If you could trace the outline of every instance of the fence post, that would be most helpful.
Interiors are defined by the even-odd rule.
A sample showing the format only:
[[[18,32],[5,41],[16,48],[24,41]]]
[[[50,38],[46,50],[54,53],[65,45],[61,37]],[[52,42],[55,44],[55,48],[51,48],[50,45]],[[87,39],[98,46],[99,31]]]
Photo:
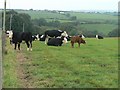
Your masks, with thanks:
[[[2,77],[3,79],[2,74],[3,74],[2,71],[3,73],[2,68],[2,28],[0,28],[0,90],[2,89],[2,84],[3,80]]]

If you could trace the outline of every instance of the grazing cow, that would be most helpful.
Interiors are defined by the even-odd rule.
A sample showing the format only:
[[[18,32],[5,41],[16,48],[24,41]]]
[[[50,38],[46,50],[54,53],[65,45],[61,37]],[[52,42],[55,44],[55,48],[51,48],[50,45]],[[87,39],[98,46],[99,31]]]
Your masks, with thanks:
[[[41,41],[45,41],[45,35],[41,35],[40,40]]]
[[[63,43],[66,43],[66,39],[67,40],[63,35],[62,37],[52,38],[47,42],[47,45],[50,46],[62,46]]]
[[[71,36],[68,36],[66,37],[67,41],[70,41]]]
[[[27,50],[30,50],[32,51],[32,35],[31,32],[13,32],[12,39],[12,41],[15,45],[14,49],[16,50],[17,45],[18,43],[18,48],[20,51],[20,44],[22,41],[26,41],[25,42],[27,46]],[[31,49],[30,49],[30,48],[31,48]]]
[[[36,35],[37,39],[37,40],[41,41],[45,41],[45,35],[39,34]]]
[[[96,35],[96,38],[99,39],[103,39],[103,37],[99,35]]]
[[[45,32],[45,44],[47,44],[49,38],[55,38],[59,36],[63,36],[67,37],[69,35],[65,32],[67,31],[55,30],[49,30]]]
[[[85,40],[84,40],[79,36],[72,36],[71,39],[71,43],[72,49],[74,47],[74,43],[78,43],[79,46],[79,48],[81,43],[85,44],[86,43]]]
[[[38,40],[37,39],[36,35],[33,35],[32,37],[32,41]]]

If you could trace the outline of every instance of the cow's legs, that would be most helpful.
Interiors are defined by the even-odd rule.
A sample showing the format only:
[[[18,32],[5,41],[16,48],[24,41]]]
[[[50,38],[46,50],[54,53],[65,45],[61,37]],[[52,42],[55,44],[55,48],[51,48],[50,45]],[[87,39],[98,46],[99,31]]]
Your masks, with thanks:
[[[74,43],[71,43],[71,47],[73,48],[74,47]]]
[[[20,50],[20,42],[18,45],[18,49]]]
[[[16,42],[15,45],[14,49],[16,50],[17,44]]]
[[[48,36],[45,40],[45,44],[47,44],[48,40]]]
[[[78,41],[78,47],[80,47],[80,43]]]
[[[28,41],[25,41],[27,46],[27,51],[29,51],[29,47],[30,45]]]
[[[30,50],[32,51],[32,41],[30,41],[30,47],[31,49]]]

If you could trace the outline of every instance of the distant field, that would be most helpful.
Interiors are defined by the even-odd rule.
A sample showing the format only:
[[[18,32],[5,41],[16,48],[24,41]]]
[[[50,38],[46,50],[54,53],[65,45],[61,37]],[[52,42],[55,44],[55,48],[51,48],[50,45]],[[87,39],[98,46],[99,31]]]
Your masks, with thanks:
[[[118,16],[116,15],[110,14],[112,13],[108,14],[94,13],[90,13],[76,12],[70,12],[68,13],[72,16],[76,16],[77,18],[78,19],[82,21],[82,22],[85,21],[95,21],[99,22],[110,21],[116,23],[118,20]],[[69,18],[67,17],[63,14],[55,13],[44,11],[30,11],[26,10],[28,11],[22,10],[24,11],[16,10],[17,12],[22,13],[26,13],[30,15],[32,19],[36,19],[43,18],[47,19],[50,18],[48,19],[52,18],[59,19],[64,19],[62,20],[67,19]],[[1,9],[0,12],[2,11]]]
[[[112,32],[112,30],[117,28],[117,25],[111,24],[83,24],[79,26],[81,27],[80,28],[90,31],[95,31],[96,29],[96,31],[104,33],[106,36],[111,30]]]
[[[26,13],[30,15],[32,19],[36,19],[43,18],[48,19],[52,18],[55,19],[53,18],[58,19],[69,19],[65,16],[57,13],[53,13],[44,11],[17,11],[20,13]]]
[[[68,13],[72,16],[77,16],[77,20],[78,19],[82,21],[96,21],[101,22],[99,21],[104,22],[106,20],[107,20],[110,21],[108,20],[113,21],[117,21],[118,20],[117,16],[116,16],[109,14],[102,14],[88,13],[83,13],[79,12],[81,13],[75,12],[70,12]],[[32,18],[32,19],[47,18],[53,18],[64,19],[68,19],[68,17],[66,17],[66,16],[62,14],[49,12],[43,11],[17,11],[20,13],[25,13],[29,14]]]
[[[98,13],[100,14],[96,13],[98,14],[92,13],[74,13],[74,12],[70,14],[73,16],[78,16],[76,17],[82,21],[91,21],[104,22],[105,20],[112,21],[116,21],[116,23],[118,19],[117,16],[114,16],[110,14],[102,14]]]
[[[23,43],[22,46],[22,50],[20,51],[15,51],[13,50],[13,46],[9,45],[8,39],[6,44],[7,54],[3,56],[5,56],[3,63],[4,73],[4,78],[3,87],[13,87],[11,88],[18,87],[28,87],[39,88],[46,87],[71,88],[117,88],[118,86],[118,39],[116,38],[106,38],[102,40],[98,40],[94,38],[87,38],[85,39],[87,43],[86,45],[81,45],[80,49],[76,43],[75,48],[71,48],[70,43],[66,44],[61,47],[54,47],[45,45],[44,42],[41,42],[37,41],[33,42],[33,51],[31,52],[26,51],[26,47]]]

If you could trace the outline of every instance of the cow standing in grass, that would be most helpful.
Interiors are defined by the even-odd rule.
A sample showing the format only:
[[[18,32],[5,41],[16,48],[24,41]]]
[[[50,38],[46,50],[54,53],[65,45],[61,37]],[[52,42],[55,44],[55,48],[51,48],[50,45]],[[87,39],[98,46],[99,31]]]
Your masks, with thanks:
[[[57,30],[49,30],[44,32],[46,33],[44,34],[45,36],[45,43],[46,45],[50,37],[51,38],[55,38],[61,36],[67,37],[69,35],[65,32],[67,31]]]
[[[20,49],[20,44],[22,41],[26,41],[25,42],[27,46],[27,50],[31,50],[32,52],[32,38],[33,40],[31,32],[13,32],[12,39],[12,41],[15,45],[14,49],[16,50],[17,44],[18,46],[19,51]]]
[[[83,37],[82,39],[81,36],[72,36],[71,39],[71,47],[73,48],[74,47],[74,43],[78,43],[78,46],[79,48],[81,43],[85,44],[86,43],[84,39],[83,41]]]

